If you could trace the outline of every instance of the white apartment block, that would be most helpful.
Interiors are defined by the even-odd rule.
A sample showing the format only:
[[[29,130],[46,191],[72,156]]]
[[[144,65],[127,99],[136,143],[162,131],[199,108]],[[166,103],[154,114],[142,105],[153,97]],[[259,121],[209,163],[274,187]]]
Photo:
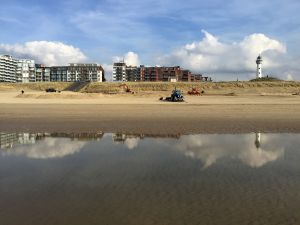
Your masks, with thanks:
[[[23,60],[18,60],[17,64],[16,75],[16,81],[19,82],[25,83],[34,82],[36,81],[35,70],[35,62],[34,60],[22,59]]]
[[[16,82],[16,74],[17,60],[8,55],[0,55],[0,82]]]
[[[101,65],[97,64],[69,64],[69,66],[51,67],[51,71],[50,80],[54,82],[103,82],[104,72],[104,70]]]
[[[113,68],[113,81],[120,81],[125,82],[127,81],[126,68],[126,63],[122,62],[117,62],[119,63],[114,63]]]

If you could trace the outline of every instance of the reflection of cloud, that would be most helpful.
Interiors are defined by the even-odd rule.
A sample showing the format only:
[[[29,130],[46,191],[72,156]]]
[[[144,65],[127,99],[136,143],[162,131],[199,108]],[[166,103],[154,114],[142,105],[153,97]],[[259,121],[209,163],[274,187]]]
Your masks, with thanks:
[[[266,163],[274,161],[283,156],[284,152],[284,147],[277,143],[275,138],[267,137],[262,144],[262,148],[257,149],[254,142],[254,135],[193,135],[189,136],[184,136],[180,139],[178,145],[175,147],[182,152],[187,156],[194,158],[200,159],[204,163],[204,167],[206,168],[216,163],[218,159],[226,158],[239,159],[247,165],[251,167],[260,167],[266,164]]]
[[[129,149],[133,149],[137,147],[139,142],[139,138],[127,138],[124,143],[127,147]]]
[[[282,148],[280,148],[274,151],[271,151],[260,149],[251,148],[244,152],[240,152],[242,153],[238,156],[243,162],[251,167],[260,167],[269,162],[275,161],[276,160],[284,154],[284,149]]]
[[[29,158],[40,159],[61,158],[75,153],[80,151],[81,149],[85,144],[85,142],[79,141],[72,141],[71,139],[65,138],[44,138],[46,139],[40,141],[33,145],[24,145],[18,146],[3,153],[5,155],[16,155],[25,156]]]

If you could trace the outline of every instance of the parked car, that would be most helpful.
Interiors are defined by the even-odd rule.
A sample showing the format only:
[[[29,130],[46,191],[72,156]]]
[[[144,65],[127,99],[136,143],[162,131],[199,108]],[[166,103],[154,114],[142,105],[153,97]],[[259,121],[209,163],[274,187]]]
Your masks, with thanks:
[[[46,92],[57,92],[57,90],[53,88],[48,88],[47,87]]]

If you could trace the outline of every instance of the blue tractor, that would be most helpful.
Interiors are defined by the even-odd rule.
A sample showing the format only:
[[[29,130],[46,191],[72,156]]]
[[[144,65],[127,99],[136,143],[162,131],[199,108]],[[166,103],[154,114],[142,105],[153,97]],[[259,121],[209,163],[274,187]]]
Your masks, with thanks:
[[[182,102],[184,101],[184,97],[181,92],[182,91],[178,90],[175,88],[172,92],[171,97],[166,97],[165,101],[176,102]],[[162,97],[161,100],[164,100]]]

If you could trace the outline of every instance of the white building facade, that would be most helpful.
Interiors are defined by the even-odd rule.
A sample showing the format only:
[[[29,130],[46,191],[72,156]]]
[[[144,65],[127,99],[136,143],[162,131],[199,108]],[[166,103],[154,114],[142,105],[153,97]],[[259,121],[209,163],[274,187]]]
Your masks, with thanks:
[[[34,82],[36,81],[35,70],[35,62],[34,60],[24,59],[20,59],[22,60],[18,60],[17,64],[16,75],[16,81],[18,82],[25,83]]]
[[[113,81],[118,81],[125,82],[129,80],[127,80],[126,69],[126,63],[122,62],[117,62],[119,63],[114,63],[113,68]]]
[[[35,66],[35,70],[36,82],[50,82],[50,67],[46,67],[45,65],[41,64],[36,64]]]
[[[103,82],[104,74],[104,70],[101,65],[97,64],[69,64],[69,66],[51,67],[50,70],[50,81],[55,82]]]
[[[0,55],[0,82],[10,82],[15,83],[16,81],[16,76],[17,60],[12,57],[13,56],[5,55]]]

